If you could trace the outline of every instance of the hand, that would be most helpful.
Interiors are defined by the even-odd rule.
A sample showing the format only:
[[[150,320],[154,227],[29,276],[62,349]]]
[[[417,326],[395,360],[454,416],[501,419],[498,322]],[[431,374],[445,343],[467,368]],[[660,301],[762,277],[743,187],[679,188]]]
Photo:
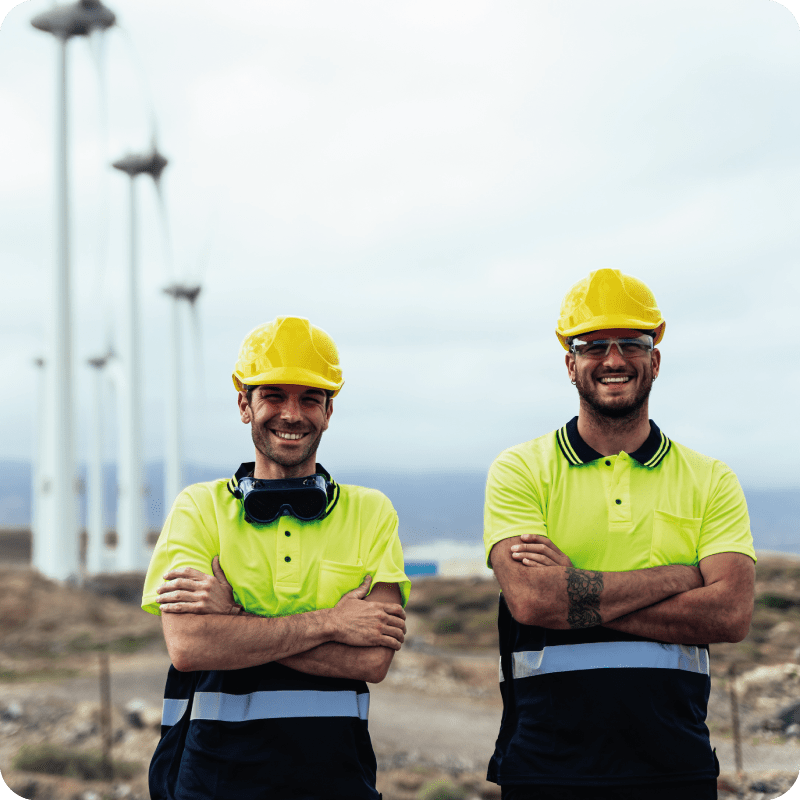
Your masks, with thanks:
[[[372,579],[368,574],[359,587],[344,594],[331,611],[336,629],[334,641],[353,646],[383,646],[396,650],[400,649],[404,640],[406,613],[400,604],[365,601]]]
[[[215,556],[212,561],[213,576],[207,575],[193,568],[185,567],[168,571],[163,577],[168,581],[157,589],[159,596],[156,601],[160,606],[162,612],[204,614],[239,614],[242,608],[235,602],[232,588],[219,564],[219,557]]]
[[[512,559],[530,567],[545,567],[550,566],[573,567],[572,563],[568,556],[561,551],[548,537],[532,534],[524,534],[520,537],[522,543],[511,545]]]

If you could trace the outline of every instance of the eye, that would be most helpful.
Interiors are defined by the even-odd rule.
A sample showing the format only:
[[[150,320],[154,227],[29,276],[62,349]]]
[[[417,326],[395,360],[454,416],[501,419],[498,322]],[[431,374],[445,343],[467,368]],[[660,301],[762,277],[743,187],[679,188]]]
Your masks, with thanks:
[[[595,343],[592,343],[586,346],[584,350],[584,354],[590,356],[597,356],[604,355],[607,348],[607,342],[599,342]]]
[[[648,349],[646,346],[639,342],[622,342],[621,345],[623,354],[632,356],[636,356],[645,353]]]

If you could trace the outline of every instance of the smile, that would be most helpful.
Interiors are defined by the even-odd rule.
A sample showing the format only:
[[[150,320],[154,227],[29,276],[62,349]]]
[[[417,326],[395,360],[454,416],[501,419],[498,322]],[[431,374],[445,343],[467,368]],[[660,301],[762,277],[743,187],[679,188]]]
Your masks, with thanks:
[[[625,383],[631,380],[630,376],[607,376],[600,378],[600,382],[604,384],[614,384]]]
[[[307,434],[303,433],[291,433],[283,431],[271,430],[272,433],[279,438],[286,440],[298,440],[302,438]]]

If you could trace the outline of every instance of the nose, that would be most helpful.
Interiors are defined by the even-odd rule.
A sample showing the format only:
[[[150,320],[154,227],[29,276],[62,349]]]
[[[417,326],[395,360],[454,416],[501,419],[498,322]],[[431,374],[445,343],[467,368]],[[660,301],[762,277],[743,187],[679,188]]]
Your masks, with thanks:
[[[611,346],[608,353],[603,360],[603,365],[607,367],[617,369],[624,368],[627,362],[622,355],[619,344],[615,342]]]
[[[284,402],[281,407],[281,411],[280,416],[282,420],[290,423],[299,421],[303,418],[300,412],[300,399],[294,396],[289,396]]]

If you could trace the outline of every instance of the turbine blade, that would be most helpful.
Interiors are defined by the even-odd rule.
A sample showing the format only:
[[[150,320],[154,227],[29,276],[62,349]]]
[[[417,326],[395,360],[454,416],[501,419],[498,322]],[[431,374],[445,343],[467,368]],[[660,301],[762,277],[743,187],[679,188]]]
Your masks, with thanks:
[[[166,267],[167,281],[171,283],[174,279],[175,272],[172,251],[171,232],[161,176],[154,178],[154,183],[156,191],[158,210],[161,225],[162,241],[162,245],[164,253],[164,262]]]

